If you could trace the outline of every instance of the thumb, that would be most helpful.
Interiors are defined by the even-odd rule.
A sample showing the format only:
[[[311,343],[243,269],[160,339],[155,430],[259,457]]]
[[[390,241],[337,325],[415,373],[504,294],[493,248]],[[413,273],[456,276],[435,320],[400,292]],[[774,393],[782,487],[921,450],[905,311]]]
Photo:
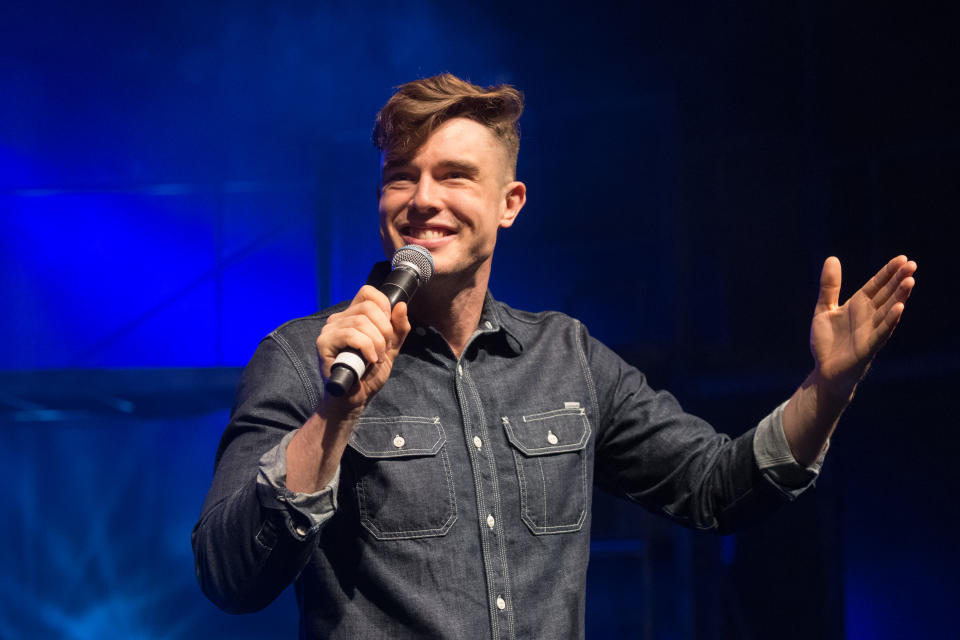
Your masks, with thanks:
[[[839,296],[841,284],[841,264],[838,258],[831,256],[826,259],[823,266],[820,279],[820,286],[818,299],[816,305],[815,312],[819,313],[837,308],[839,301]]]
[[[393,326],[396,338],[395,344],[391,346],[393,350],[398,351],[405,340],[411,329],[411,325],[407,313],[407,304],[404,302],[400,302],[391,310],[391,322]]]

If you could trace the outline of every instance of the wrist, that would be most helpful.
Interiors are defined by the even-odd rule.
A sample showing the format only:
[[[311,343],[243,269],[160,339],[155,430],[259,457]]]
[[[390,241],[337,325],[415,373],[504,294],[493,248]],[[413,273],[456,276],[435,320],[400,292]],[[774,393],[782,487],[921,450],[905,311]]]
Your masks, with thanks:
[[[817,399],[817,405],[822,409],[836,408],[840,412],[849,404],[855,393],[860,378],[853,379],[837,377],[826,377],[819,368],[815,368],[807,377],[802,386],[811,390]]]

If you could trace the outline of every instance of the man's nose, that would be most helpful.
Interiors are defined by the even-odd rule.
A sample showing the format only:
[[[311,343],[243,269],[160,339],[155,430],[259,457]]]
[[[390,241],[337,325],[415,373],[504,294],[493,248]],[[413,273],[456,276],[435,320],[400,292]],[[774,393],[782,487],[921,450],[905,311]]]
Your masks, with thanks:
[[[411,208],[423,212],[430,212],[441,209],[441,205],[439,201],[439,186],[428,176],[422,176],[418,183],[410,204]]]

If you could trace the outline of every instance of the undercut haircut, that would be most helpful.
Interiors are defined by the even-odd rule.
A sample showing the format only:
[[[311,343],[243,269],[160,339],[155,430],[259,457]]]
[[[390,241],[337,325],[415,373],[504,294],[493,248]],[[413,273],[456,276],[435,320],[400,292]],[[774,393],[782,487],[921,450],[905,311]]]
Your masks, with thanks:
[[[460,117],[471,119],[487,127],[504,147],[511,179],[515,176],[520,136],[518,120],[523,110],[523,94],[511,85],[503,84],[482,88],[448,73],[404,83],[378,113],[373,132],[373,144],[382,152],[388,162],[402,161],[412,157],[438,127],[450,119]]]

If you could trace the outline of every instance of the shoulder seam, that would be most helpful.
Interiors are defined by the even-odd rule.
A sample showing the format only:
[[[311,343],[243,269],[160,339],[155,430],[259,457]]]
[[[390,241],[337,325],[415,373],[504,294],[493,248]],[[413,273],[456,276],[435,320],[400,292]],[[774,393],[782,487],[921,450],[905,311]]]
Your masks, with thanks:
[[[291,319],[285,322],[274,330],[272,333],[276,333],[288,327],[298,323],[312,320],[315,321],[325,322],[328,317],[349,305],[349,302],[343,302],[327,308],[310,315]]]
[[[537,324],[547,317],[552,316],[559,316],[565,318],[573,319],[561,312],[553,310],[549,310],[537,312],[519,312],[511,307],[502,303],[498,302],[503,312],[508,314],[512,319],[531,325]],[[534,315],[538,317],[535,319],[529,319],[521,317],[519,313]]]
[[[315,410],[319,403],[319,398],[315,389],[307,374],[303,363],[287,340],[280,334],[279,329],[269,334],[268,338],[272,338],[287,356],[293,365],[298,375],[310,402],[311,408]]]

